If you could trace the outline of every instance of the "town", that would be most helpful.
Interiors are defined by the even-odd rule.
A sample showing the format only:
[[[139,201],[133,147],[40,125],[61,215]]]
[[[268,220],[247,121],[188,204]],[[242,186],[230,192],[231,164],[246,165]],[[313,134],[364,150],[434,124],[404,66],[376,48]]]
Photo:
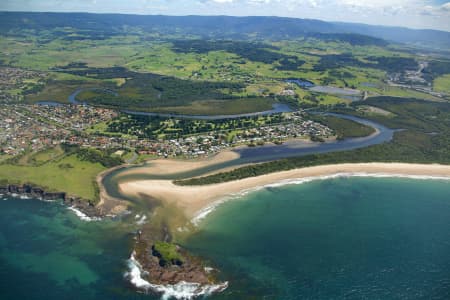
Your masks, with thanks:
[[[156,135],[151,138],[140,136],[137,131],[130,134],[124,134],[112,131],[107,125],[117,121],[123,114],[110,109],[94,107],[85,105],[57,105],[55,103],[42,105],[9,104],[0,106],[0,152],[11,157],[28,152],[37,152],[62,144],[75,145],[80,147],[93,148],[104,150],[116,150],[116,154],[121,155],[128,151],[144,156],[153,157],[172,157],[181,156],[187,158],[199,157],[216,153],[224,149],[243,145],[252,146],[259,146],[268,143],[280,144],[292,138],[309,139],[318,141],[334,137],[331,129],[319,123],[308,120],[305,112],[301,111],[280,115],[268,122],[269,115],[256,117],[266,122],[250,122],[250,120],[240,120],[234,128],[193,132],[175,137],[171,135]],[[99,131],[98,127],[107,127]]]

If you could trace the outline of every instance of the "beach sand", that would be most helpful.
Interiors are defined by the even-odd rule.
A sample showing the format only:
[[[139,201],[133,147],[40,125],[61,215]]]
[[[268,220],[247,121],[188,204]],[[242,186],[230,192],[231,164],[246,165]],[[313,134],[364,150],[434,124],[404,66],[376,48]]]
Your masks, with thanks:
[[[124,212],[128,209],[128,202],[124,200],[118,199],[113,197],[108,194],[103,184],[102,185],[103,178],[111,172],[118,169],[122,168],[124,166],[118,166],[113,168],[106,170],[101,173],[97,175],[96,179],[97,185],[99,188],[99,197],[100,201],[96,206],[99,210],[101,214],[110,215],[116,215],[120,214]]]
[[[361,163],[357,164],[342,164],[318,166],[273,173],[265,175],[229,182],[200,186],[179,186],[174,184],[169,180],[144,180],[119,183],[119,187],[123,193],[133,196],[146,195],[170,203],[174,203],[185,212],[187,217],[193,218],[207,208],[226,196],[240,193],[244,191],[267,185],[296,179],[317,178],[339,174],[348,175],[368,175],[411,176],[434,177],[450,178],[450,165],[440,165],[432,164],[428,165],[416,164],[394,163]],[[189,170],[182,166],[182,170]]]

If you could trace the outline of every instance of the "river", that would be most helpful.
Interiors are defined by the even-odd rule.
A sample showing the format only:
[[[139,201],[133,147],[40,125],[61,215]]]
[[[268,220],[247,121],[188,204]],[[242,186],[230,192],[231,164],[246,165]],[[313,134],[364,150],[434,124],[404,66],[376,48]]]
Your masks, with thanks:
[[[280,145],[268,145],[257,147],[246,147],[232,150],[240,155],[240,158],[233,160],[208,166],[191,171],[168,175],[148,174],[121,174],[133,168],[134,169],[145,168],[146,165],[133,166],[127,167],[113,171],[103,178],[103,183],[109,195],[119,198],[128,198],[118,191],[118,182],[152,179],[182,179],[197,176],[229,167],[237,166],[252,163],[266,162],[289,157],[303,156],[313,154],[352,150],[379,144],[392,140],[395,131],[375,122],[353,116],[329,113],[330,115],[354,121],[374,128],[376,132],[369,136],[358,138],[349,138],[341,140],[326,142],[308,142],[297,140],[290,141]],[[127,199],[132,201],[134,199]]]
[[[212,120],[229,119],[247,117],[268,115],[287,112],[292,112],[292,109],[288,105],[281,103],[274,103],[271,110],[269,110],[258,112],[240,114],[224,115],[191,115],[181,114],[165,113],[145,112],[129,110],[122,110],[123,113],[134,115],[154,116],[168,118],[194,119],[207,120]],[[81,93],[85,91],[92,91],[99,90],[118,96],[118,93],[112,90],[101,88],[79,88],[72,93],[68,96],[67,101],[71,104],[78,105],[82,104],[87,106],[87,103],[78,101],[76,97]],[[41,105],[57,106],[62,105],[61,103],[52,101],[41,101],[37,103]]]
[[[281,145],[266,145],[258,147],[245,147],[232,150],[240,155],[239,159],[213,165],[187,172],[170,175],[144,174],[122,175],[123,172],[133,168],[141,168],[144,166],[132,166],[125,168],[115,170],[104,177],[103,183],[108,193],[112,196],[120,198],[126,198],[118,191],[118,181],[124,181],[154,179],[180,179],[197,176],[224,168],[252,163],[266,162],[284,158],[309,155],[313,154],[352,150],[366,147],[391,141],[394,132],[395,131],[375,122],[353,116],[348,115],[328,113],[330,115],[341,118],[354,121],[371,127],[375,129],[375,133],[367,137],[355,138],[349,138],[342,140],[323,142],[307,142],[300,140],[295,140],[289,141]],[[249,114],[210,116],[201,115],[199,116],[152,113],[129,111],[125,111],[126,113],[133,114],[168,117],[206,119],[214,119],[235,118],[247,116],[262,115],[291,111],[291,110],[286,104],[274,104],[274,108],[270,111],[258,112]],[[86,90],[96,90],[100,88],[91,88],[87,89],[81,88],[75,91],[68,97],[68,101],[73,104],[82,104],[76,100],[76,96],[80,93]],[[104,90],[110,93],[116,94],[113,90]]]

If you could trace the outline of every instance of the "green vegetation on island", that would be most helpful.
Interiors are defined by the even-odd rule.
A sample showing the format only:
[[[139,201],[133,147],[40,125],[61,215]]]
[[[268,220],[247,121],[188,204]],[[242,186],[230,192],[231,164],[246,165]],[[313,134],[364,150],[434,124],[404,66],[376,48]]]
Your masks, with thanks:
[[[152,254],[155,256],[159,258],[159,264],[162,266],[171,265],[180,265],[182,264],[184,259],[183,258],[181,254],[179,253],[178,246],[172,243],[163,242],[161,241],[157,241],[159,242],[155,242],[152,248]]]

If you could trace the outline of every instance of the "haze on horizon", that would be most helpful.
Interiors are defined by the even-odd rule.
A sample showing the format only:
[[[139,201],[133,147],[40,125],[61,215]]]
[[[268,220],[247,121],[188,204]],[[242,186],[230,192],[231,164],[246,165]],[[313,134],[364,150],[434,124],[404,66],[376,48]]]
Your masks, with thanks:
[[[151,15],[159,14],[164,15],[219,15],[242,16],[272,16],[316,19],[328,21],[349,22],[355,22],[375,25],[398,26],[425,29],[434,29],[450,31],[450,0],[444,0],[130,0],[126,1],[120,0],[80,0],[74,1],[52,0],[3,0],[0,4],[0,11],[68,12],[115,13]]]

